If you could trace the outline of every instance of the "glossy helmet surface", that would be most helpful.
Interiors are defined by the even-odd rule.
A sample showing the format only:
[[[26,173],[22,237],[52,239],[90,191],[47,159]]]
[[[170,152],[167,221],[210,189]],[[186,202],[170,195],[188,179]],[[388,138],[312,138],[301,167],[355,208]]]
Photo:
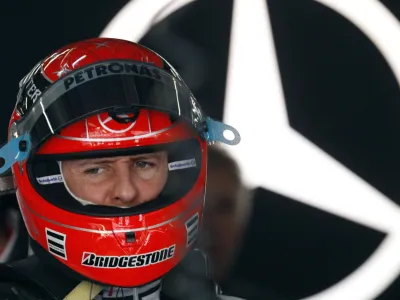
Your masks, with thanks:
[[[206,122],[199,106],[180,76],[162,57],[141,45],[119,39],[98,38],[70,44],[56,51],[38,63],[20,83],[20,90],[17,103],[10,122],[8,147],[18,146],[19,160],[11,165],[18,199],[26,226],[33,241],[35,253],[57,265],[87,279],[104,284],[125,287],[139,286],[153,281],[161,277],[175,266],[191,248],[201,224],[206,181],[207,139],[201,133]],[[168,179],[162,192],[154,200],[129,208],[125,208],[97,205],[84,205],[75,199],[65,186],[58,162],[76,159],[141,154],[165,149],[168,154]],[[10,158],[13,152],[8,148]]]

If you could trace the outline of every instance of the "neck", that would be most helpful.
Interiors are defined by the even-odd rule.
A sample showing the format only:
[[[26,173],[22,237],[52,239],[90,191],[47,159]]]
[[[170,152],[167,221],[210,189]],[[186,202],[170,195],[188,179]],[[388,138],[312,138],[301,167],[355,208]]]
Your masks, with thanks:
[[[158,280],[140,287],[132,288],[111,287],[107,287],[99,294],[105,299],[111,299],[116,298],[120,299],[126,297],[129,299],[150,299],[159,300],[160,298],[161,284],[161,280]]]

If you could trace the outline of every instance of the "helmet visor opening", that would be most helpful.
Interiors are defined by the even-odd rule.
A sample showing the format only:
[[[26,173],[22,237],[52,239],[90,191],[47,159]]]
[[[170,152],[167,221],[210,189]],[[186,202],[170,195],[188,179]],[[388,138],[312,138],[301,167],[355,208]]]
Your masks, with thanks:
[[[202,164],[202,158],[200,144],[197,138],[154,146],[148,146],[88,153],[74,153],[66,155],[36,155],[28,161],[28,172],[30,180],[33,186],[43,199],[65,210],[85,215],[114,217],[139,214],[157,210],[181,199],[190,191],[198,180]]]

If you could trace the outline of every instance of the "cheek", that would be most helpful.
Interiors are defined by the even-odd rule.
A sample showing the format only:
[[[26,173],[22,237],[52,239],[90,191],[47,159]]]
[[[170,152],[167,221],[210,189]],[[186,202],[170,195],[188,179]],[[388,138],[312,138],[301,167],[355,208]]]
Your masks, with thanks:
[[[233,217],[226,215],[221,215],[212,219],[210,223],[211,227],[212,227],[211,230],[215,230],[222,233],[222,238],[230,238],[232,235],[236,230],[235,221]]]
[[[235,217],[234,213],[224,213],[212,212],[208,211],[210,212],[204,216],[204,228],[212,237],[212,238],[216,243],[225,245],[230,246],[235,243],[236,238],[239,234],[240,230],[238,223]]]
[[[96,204],[100,204],[104,203],[105,200],[108,193],[109,188],[109,184],[105,183],[100,184],[86,183],[81,184],[81,188],[80,188],[78,197],[84,200],[86,200],[92,202]]]
[[[164,182],[163,178],[153,178],[152,180],[146,181],[141,181],[140,183],[139,190],[143,192],[141,193],[146,196],[146,198],[150,199],[154,198],[160,194],[164,187],[165,182]]]
[[[154,178],[151,178],[153,179],[147,181],[145,180],[140,180],[137,184],[138,189],[141,191],[142,196],[148,200],[154,199],[156,197],[160,194],[164,187],[166,182],[166,178],[163,176],[158,176]]]

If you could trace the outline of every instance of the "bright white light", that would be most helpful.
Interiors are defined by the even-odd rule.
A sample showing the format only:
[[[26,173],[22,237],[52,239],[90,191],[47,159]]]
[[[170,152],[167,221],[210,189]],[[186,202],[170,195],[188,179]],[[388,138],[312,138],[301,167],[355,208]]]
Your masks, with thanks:
[[[236,125],[242,135],[242,143],[235,147],[225,147],[239,163],[247,183],[253,186],[261,186],[313,206],[385,232],[397,232],[400,227],[400,210],[396,204],[295,131],[289,127],[275,51],[269,17],[265,0],[254,1],[249,6],[247,1],[236,0],[234,5],[224,117],[224,121]],[[340,300],[346,299],[359,300],[370,299],[381,292],[399,272],[400,264],[400,242],[398,233],[389,237],[369,259],[365,264],[337,285],[309,299]],[[371,4],[367,8],[364,2],[344,0],[335,1],[329,3],[339,3],[343,6],[353,4],[346,17],[359,14],[359,22],[364,21],[370,25],[379,24],[381,33],[387,31],[387,22],[379,22],[374,5],[375,1],[367,1]],[[369,10],[374,14],[374,18],[362,19],[359,12]],[[256,58],[257,64],[248,63],[249,44],[253,60]],[[393,40],[381,47],[391,47]]]
[[[242,137],[241,145],[226,148],[238,162],[243,172],[246,183],[252,186],[261,186],[313,206],[390,234],[376,252],[358,269],[335,286],[309,298],[306,300],[367,300],[372,299],[390,284],[400,271],[400,212],[399,207],[378,191],[306,139],[289,127],[279,71],[274,46],[266,0],[235,0],[234,5],[224,117],[224,121],[238,129]],[[368,35],[380,50],[391,66],[399,82],[400,76],[400,29],[396,18],[390,14],[380,2],[373,0],[314,0],[329,7],[346,17]],[[160,0],[135,0],[127,4],[111,22],[100,36],[114,37],[138,42],[154,24],[193,0],[174,1]],[[252,55],[249,62],[249,50]]]
[[[196,0],[135,0],[127,3],[117,14],[100,34],[101,37],[108,37],[124,39],[138,42],[149,30],[153,26],[178,9]]]

